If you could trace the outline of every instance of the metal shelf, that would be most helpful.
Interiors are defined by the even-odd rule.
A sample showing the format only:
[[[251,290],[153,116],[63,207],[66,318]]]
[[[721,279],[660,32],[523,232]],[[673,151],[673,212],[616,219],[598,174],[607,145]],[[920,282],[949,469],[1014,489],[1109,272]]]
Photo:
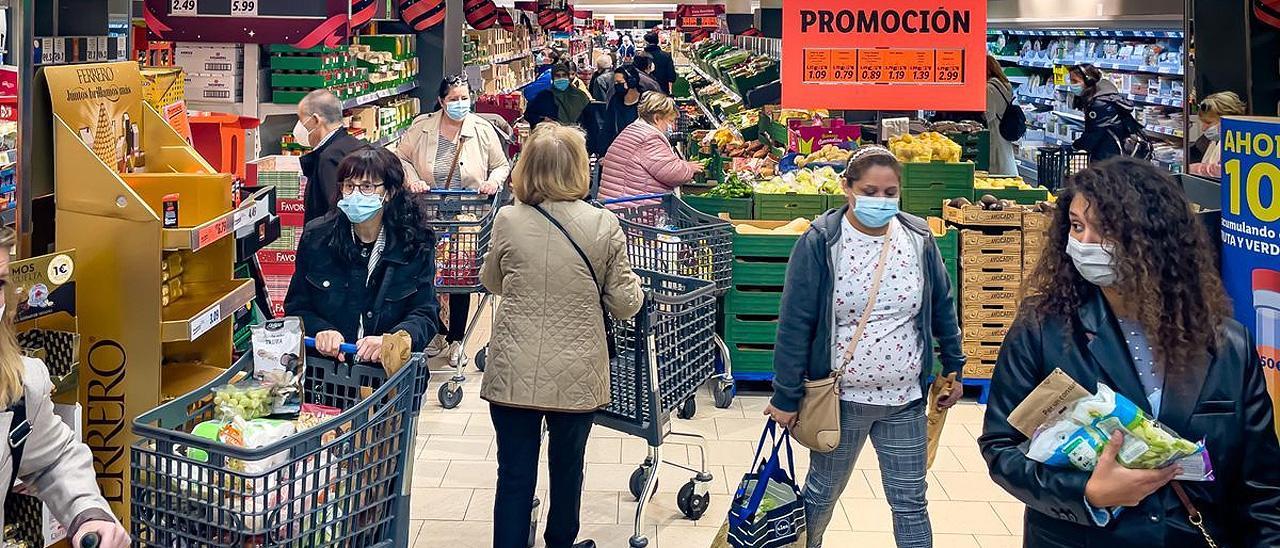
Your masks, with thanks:
[[[1130,72],[1155,74],[1169,76],[1184,76],[1184,70],[1182,66],[1172,65],[1143,65],[1135,63],[1121,63],[1112,61],[1091,59],[1056,59],[1052,60],[1040,59],[1034,59],[1016,56],[996,56],[999,60],[1015,63],[1022,67],[1046,69],[1051,69],[1057,66],[1071,66],[1083,63],[1089,63],[1101,69]]]
[[[1180,39],[1184,37],[1183,32],[1178,30],[1105,30],[1095,29],[1091,30],[1077,29],[1038,30],[1022,29],[991,29],[990,33],[996,33],[1017,36],[1104,37],[1131,38],[1167,38]]]
[[[741,97],[727,86],[726,83],[703,72],[701,68],[693,64],[688,65],[701,77],[711,82],[718,83],[727,96],[739,103],[744,103]]]
[[[417,88],[419,83],[415,80],[396,87],[372,92],[343,101],[342,106],[344,110],[362,106],[384,98],[402,94]],[[244,102],[227,103],[192,101],[187,101],[188,110],[194,110],[210,112],[227,112],[244,115],[246,111]],[[273,103],[258,103],[257,108],[257,118],[276,115],[297,115],[297,104]]]

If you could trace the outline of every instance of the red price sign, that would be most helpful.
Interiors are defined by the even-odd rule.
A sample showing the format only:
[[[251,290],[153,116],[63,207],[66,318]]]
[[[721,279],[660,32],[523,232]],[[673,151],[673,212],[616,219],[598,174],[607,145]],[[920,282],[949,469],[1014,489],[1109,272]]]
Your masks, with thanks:
[[[821,48],[804,50],[804,83],[844,84],[853,83],[876,84],[961,84],[964,69],[965,52],[961,50],[871,48],[851,49],[834,49]]]

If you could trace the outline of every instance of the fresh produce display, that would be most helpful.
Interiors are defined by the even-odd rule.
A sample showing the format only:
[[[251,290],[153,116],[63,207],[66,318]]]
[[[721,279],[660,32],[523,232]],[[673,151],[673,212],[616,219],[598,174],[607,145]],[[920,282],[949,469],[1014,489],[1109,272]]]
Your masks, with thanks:
[[[980,190],[1005,189],[1024,189],[1028,190],[1038,188],[1027,183],[1019,176],[1007,176],[991,177],[985,172],[975,172],[974,188]]]
[[[825,145],[819,150],[807,155],[800,155],[795,158],[795,162],[796,166],[802,168],[811,163],[828,164],[838,164],[842,165],[847,164],[852,152],[832,145]]]
[[[953,198],[948,204],[949,207],[960,208],[971,205],[976,205],[987,211],[1002,211],[1008,209],[1015,209],[1019,206],[1013,201],[999,199],[990,194],[985,194],[979,198],[976,204],[963,197]]]
[[[985,126],[973,121],[943,121],[933,123],[928,126],[930,131],[944,134],[953,133],[976,133],[985,130]]]
[[[826,166],[816,169],[801,169],[760,182],[755,187],[757,193],[766,194],[785,194],[789,193],[804,194],[840,194],[840,183],[841,177],[833,168]]]
[[[726,155],[731,158],[740,158],[744,157],[759,158],[766,158],[769,154],[769,148],[763,143],[759,141],[743,142],[739,140],[738,142],[731,142],[723,148]]]
[[[759,122],[760,109],[748,109],[730,115],[726,120],[726,124],[740,131],[757,126]]]
[[[726,181],[716,185],[701,195],[707,197],[736,198],[748,197],[752,195],[754,190],[751,184],[742,180],[736,173],[729,175]]]
[[[755,235],[800,235],[807,231],[810,225],[810,221],[804,218],[797,218],[785,224],[774,228],[763,228],[747,223],[736,223],[735,228],[736,232],[740,234]]]
[[[916,135],[904,135],[892,138],[889,144],[890,151],[902,162],[929,162],[933,161],[952,162],[960,162],[961,147],[957,144],[939,133],[933,132],[926,132]]]

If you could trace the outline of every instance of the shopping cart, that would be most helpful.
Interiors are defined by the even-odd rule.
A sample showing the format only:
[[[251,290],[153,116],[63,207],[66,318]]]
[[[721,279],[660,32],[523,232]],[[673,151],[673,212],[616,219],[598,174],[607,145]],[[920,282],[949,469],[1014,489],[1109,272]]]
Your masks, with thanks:
[[[466,379],[462,372],[468,361],[465,351],[485,307],[489,305],[492,296],[485,292],[478,275],[488,249],[492,224],[499,206],[507,201],[507,186],[497,196],[491,197],[469,190],[432,190],[424,194],[424,208],[428,217],[428,224],[437,237],[436,258],[436,288],[438,293],[448,294],[461,293],[482,293],[475,315],[471,316],[457,350],[450,356],[451,378],[442,383],[438,391],[438,402],[446,409],[455,408],[463,398],[462,384]],[[488,350],[482,348],[476,355],[476,367],[482,372]]]
[[[339,408],[344,411],[324,423],[262,447],[252,449],[228,445],[191,434],[196,425],[214,418],[212,389],[253,373],[253,355],[245,355],[225,372],[201,388],[151,410],[134,420],[133,431],[138,438],[131,450],[131,527],[139,546],[238,548],[249,546],[297,547],[330,546],[355,547],[402,547],[409,543],[409,482],[416,421],[428,375],[423,357],[417,354],[389,379],[380,365],[339,363],[325,358],[307,356],[303,392],[305,401]]]
[[[1088,167],[1089,159],[1087,151],[1075,150],[1069,146],[1054,147],[1046,146],[1038,148],[1037,157],[1037,183],[1053,192],[1060,188],[1065,183],[1066,178]]]
[[[618,355],[610,363],[611,403],[596,413],[594,422],[601,426],[643,438],[649,446],[648,455],[630,477],[629,488],[638,501],[630,547],[643,548],[649,543],[642,531],[647,504],[657,488],[659,463],[664,462],[695,474],[677,494],[677,506],[687,518],[697,520],[704,514],[710,502],[708,487],[713,478],[707,471],[703,436],[672,431],[671,416],[714,371],[716,347],[713,343],[716,310],[715,286],[712,282],[640,269],[635,269],[646,289],[643,307],[632,320],[614,320],[614,335]],[[667,435],[692,439],[699,450],[699,468],[693,468],[662,460],[662,444]]]
[[[723,295],[732,285],[733,227],[729,222],[696,210],[672,194],[647,194],[603,201],[603,205],[636,204],[614,210],[627,237],[630,263],[633,267],[672,275],[690,277],[714,283],[715,296]],[[710,388],[717,408],[729,408],[735,395],[731,361],[728,350],[722,339],[712,331],[711,335],[724,368]],[[678,416],[685,419],[692,418],[696,412],[696,404],[692,395],[680,407]]]

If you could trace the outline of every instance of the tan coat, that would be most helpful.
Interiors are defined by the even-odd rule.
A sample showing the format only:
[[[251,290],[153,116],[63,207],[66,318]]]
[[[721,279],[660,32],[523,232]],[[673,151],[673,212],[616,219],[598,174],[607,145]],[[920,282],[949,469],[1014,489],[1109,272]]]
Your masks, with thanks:
[[[583,261],[563,234],[531,206],[517,203],[499,210],[493,225],[491,246],[481,269],[481,279],[488,291],[501,297],[490,342],[488,360],[480,396],[490,402],[517,407],[556,411],[591,411],[610,403],[609,367],[599,294]],[[606,307],[615,318],[627,319],[635,315],[643,302],[642,284],[629,265],[625,238],[615,214],[580,201],[543,203],[542,207],[565,227],[589,258],[604,290]]]
[[[463,140],[458,168],[463,188],[476,190],[485,182],[501,187],[505,183],[511,167],[502,143],[496,131],[490,123],[477,115],[469,114],[463,121],[459,136]],[[437,151],[441,119],[444,115],[442,110],[418,117],[405,133],[395,150],[396,155],[401,159],[406,183],[425,181],[429,186],[436,187],[433,177],[433,168]]]

